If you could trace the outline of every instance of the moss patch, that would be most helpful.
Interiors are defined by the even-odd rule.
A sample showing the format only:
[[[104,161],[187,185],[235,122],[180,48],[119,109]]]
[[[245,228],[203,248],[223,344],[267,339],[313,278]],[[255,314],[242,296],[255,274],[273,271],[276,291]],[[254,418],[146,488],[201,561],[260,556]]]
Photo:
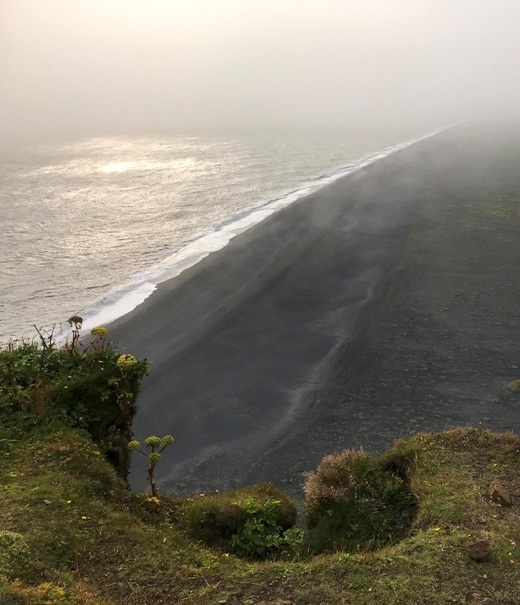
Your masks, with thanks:
[[[520,392],[520,379],[513,381],[508,385],[508,389],[513,392]]]

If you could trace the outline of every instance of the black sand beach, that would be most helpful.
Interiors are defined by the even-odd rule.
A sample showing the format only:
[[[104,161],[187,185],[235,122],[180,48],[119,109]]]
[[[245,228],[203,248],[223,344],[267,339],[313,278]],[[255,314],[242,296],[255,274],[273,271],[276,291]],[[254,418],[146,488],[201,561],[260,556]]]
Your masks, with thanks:
[[[326,453],[356,446],[378,453],[409,432],[440,430],[461,424],[520,432],[520,398],[505,387],[520,375],[519,317],[520,313],[520,129],[463,125],[414,145],[341,180],[270,217],[174,280],[165,283],[141,306],[110,326],[110,335],[125,350],[151,361],[151,375],[145,381],[134,429],[137,438],[172,433],[176,440],[158,467],[159,484],[165,492],[195,493],[269,480],[298,496],[303,471],[313,469]],[[137,456],[131,478],[134,488],[145,487],[146,473]]]

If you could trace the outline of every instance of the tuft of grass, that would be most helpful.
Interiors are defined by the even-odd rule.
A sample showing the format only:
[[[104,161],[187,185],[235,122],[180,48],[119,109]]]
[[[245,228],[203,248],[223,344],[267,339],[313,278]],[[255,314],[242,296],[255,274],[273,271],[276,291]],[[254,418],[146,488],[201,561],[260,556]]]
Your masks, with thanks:
[[[309,548],[315,553],[341,551],[352,552],[377,549],[397,541],[407,534],[417,510],[417,501],[409,485],[410,455],[387,456],[381,460],[369,457],[363,450],[347,450],[324,458],[315,473],[309,473],[304,486],[309,530],[307,540]]]

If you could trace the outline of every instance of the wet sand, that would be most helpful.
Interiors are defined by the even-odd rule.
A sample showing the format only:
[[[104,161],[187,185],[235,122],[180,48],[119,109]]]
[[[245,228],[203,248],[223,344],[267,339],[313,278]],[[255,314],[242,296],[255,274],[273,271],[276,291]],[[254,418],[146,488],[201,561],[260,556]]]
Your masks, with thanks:
[[[346,177],[275,214],[178,277],[163,284],[143,305],[110,326],[110,334],[122,349],[151,361],[151,373],[144,384],[134,425],[136,438],[171,433],[176,439],[157,468],[161,489],[177,493],[198,493],[268,480],[299,496],[304,471],[313,469],[326,453],[356,446],[380,453],[397,438],[415,431],[434,431],[464,424],[520,432],[520,398],[505,387],[520,375],[519,332],[520,320],[520,129],[463,125],[421,142]],[[146,472],[137,456],[130,479],[135,489],[145,488]]]

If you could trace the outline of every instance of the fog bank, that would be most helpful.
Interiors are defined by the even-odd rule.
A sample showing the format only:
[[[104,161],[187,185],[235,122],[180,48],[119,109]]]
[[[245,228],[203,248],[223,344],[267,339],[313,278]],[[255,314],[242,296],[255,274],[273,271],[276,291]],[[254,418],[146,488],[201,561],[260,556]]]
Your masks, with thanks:
[[[511,0],[362,0],[314,0],[154,0],[3,0],[0,6],[0,126],[4,140],[58,136],[166,131],[170,129],[239,126],[275,127],[296,125],[373,127],[396,124],[426,128],[474,117],[505,117],[517,115],[520,98],[518,68],[520,61],[520,4]]]

